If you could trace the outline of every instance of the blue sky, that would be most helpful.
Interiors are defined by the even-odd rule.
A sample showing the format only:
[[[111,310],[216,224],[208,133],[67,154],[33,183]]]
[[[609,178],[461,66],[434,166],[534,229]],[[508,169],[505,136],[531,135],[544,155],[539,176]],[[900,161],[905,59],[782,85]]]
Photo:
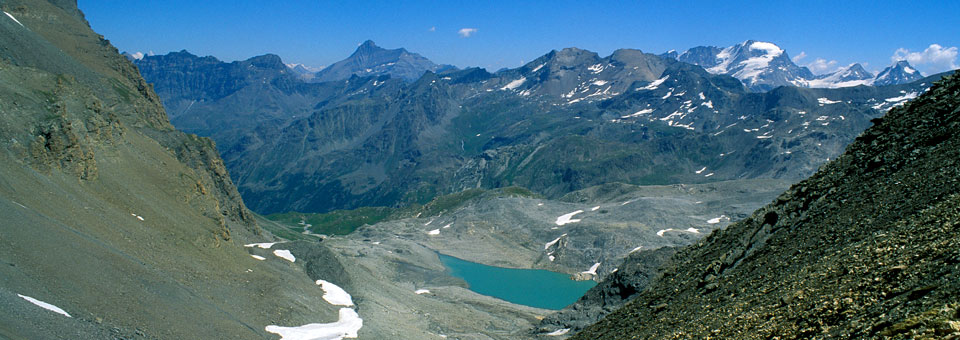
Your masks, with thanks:
[[[701,45],[728,46],[750,39],[775,42],[801,65],[810,65],[815,72],[823,72],[858,61],[873,72],[889,65],[894,55],[905,58],[925,74],[957,67],[957,48],[960,44],[960,25],[956,25],[955,13],[960,13],[960,1],[633,1],[307,1],[135,0],[79,0],[79,6],[92,26],[122,51],[163,54],[184,49],[199,55],[211,55],[228,62],[268,53],[278,54],[287,62],[318,66],[327,65],[347,57],[364,40],[371,39],[383,48],[406,48],[436,62],[460,67],[479,66],[493,71],[503,67],[517,67],[555,49],[578,47],[606,55],[619,48],[633,48],[657,54],[673,49],[680,50]]]

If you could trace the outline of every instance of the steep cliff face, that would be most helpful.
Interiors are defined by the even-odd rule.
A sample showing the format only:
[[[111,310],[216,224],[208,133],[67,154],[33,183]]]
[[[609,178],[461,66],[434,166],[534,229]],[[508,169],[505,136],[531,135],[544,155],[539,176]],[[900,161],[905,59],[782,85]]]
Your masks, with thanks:
[[[0,8],[0,80],[0,217],[0,310],[0,338],[27,339],[69,338],[82,339],[123,338],[268,338],[263,326],[271,324],[299,324],[336,319],[336,309],[322,301],[310,276],[295,264],[252,259],[241,241],[273,237],[262,232],[241,200],[212,141],[173,130],[157,96],[131,63],[119,55],[107,40],[91,31],[74,1],[3,1]],[[23,295],[58,306],[71,316],[61,315],[33,305]]]
[[[947,338],[960,335],[957,299],[960,294],[960,236],[960,134],[960,76],[948,76],[914,101],[893,110],[855,140],[840,158],[823,166],[814,176],[797,184],[749,218],[714,234],[676,254],[652,285],[628,305],[578,334],[577,339],[670,338],[738,338],[742,339],[795,338]]]

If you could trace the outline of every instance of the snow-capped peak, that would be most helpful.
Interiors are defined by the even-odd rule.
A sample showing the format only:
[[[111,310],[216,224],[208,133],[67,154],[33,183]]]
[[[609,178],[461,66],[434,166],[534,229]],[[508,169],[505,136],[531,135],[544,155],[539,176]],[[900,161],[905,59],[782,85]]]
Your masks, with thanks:
[[[810,72],[796,66],[787,58],[784,50],[775,44],[767,42],[749,40],[739,44],[725,48],[716,55],[715,65],[711,67],[704,65],[708,72],[716,74],[727,74],[739,79],[749,87],[757,89],[769,89],[776,86],[794,84],[794,81],[803,77]]]
[[[873,84],[878,86],[885,85],[890,85],[901,84],[911,82],[922,78],[923,76],[920,72],[915,69],[905,60],[899,60],[889,67],[888,67],[878,74]]]
[[[830,88],[849,87],[861,85],[871,85],[874,80],[874,75],[867,71],[857,62],[835,72],[818,76],[814,79],[807,80],[806,86],[814,88]]]
[[[316,67],[308,66],[304,64],[300,63],[286,63],[285,65],[289,68],[293,70],[300,71],[316,72],[321,70],[324,67]]]

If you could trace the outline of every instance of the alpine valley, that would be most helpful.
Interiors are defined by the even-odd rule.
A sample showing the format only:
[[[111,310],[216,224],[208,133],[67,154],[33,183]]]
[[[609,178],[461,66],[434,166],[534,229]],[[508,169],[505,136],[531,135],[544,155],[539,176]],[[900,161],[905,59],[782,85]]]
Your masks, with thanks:
[[[361,339],[885,338],[960,338],[958,210],[960,79],[948,73],[925,76],[903,60],[874,75],[857,63],[820,76],[797,64],[775,43],[750,40],[730,47],[696,46],[685,51],[654,54],[622,48],[607,56],[576,48],[553,50],[520,67],[495,71],[438,64],[404,48],[385,49],[368,40],[345,59],[320,69],[286,62],[273,53],[231,62],[183,51],[162,55],[124,54],[92,29],[74,0],[3,0],[0,9],[0,199],[0,339]],[[560,285],[575,280],[589,285],[556,309],[475,292],[479,286],[450,266],[452,256],[477,271],[516,268],[511,277],[493,277],[494,286],[518,285],[537,269],[561,273]]]

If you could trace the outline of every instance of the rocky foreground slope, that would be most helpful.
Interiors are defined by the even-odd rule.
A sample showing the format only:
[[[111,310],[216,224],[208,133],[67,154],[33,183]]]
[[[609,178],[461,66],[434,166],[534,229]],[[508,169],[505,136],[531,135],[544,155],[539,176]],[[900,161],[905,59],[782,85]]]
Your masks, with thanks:
[[[575,339],[657,339],[722,338],[733,339],[890,338],[948,338],[960,336],[960,250],[960,134],[960,78],[955,75],[946,77],[918,99],[894,110],[857,138],[841,157],[823,166],[814,176],[792,187],[771,204],[756,211],[750,218],[724,229],[677,253],[649,288],[623,308],[576,335]]]
[[[74,1],[0,1],[0,93],[0,311],[0,339],[248,339],[277,337],[265,331],[268,325],[296,326],[308,323],[337,321],[339,308],[323,300],[317,277],[338,282],[334,260],[326,271],[304,270],[300,261],[292,263],[267,252],[265,261],[258,261],[241,245],[247,239],[268,239],[243,204],[211,140],[173,130],[155,92],[107,40],[92,31]],[[315,242],[304,247],[314,253],[324,252]]]

